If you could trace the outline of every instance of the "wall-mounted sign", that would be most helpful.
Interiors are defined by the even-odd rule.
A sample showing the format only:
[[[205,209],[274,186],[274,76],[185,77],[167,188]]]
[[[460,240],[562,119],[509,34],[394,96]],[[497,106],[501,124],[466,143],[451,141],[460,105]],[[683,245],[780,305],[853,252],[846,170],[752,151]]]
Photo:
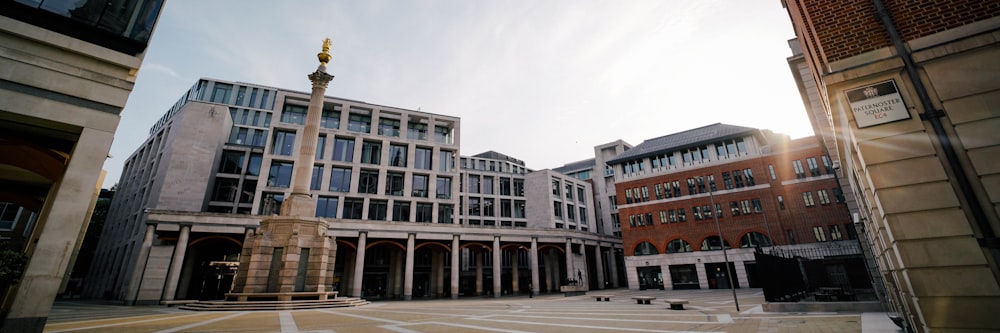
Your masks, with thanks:
[[[845,91],[849,103],[859,128],[863,128],[911,118],[910,114],[902,98],[893,79],[883,82],[852,89]]]

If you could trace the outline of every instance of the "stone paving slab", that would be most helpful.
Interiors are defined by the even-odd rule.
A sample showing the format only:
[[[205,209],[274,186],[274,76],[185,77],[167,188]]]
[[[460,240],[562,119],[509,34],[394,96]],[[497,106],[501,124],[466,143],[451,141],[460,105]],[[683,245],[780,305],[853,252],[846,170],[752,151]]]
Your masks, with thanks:
[[[735,332],[758,333],[797,332],[862,332],[862,322],[864,317],[866,330],[884,328],[884,323],[878,322],[881,314],[843,313],[763,313],[760,307],[764,297],[759,289],[737,289],[741,312],[737,310],[730,290],[652,291],[631,291],[619,289],[599,291],[612,296],[612,302],[596,302],[588,295],[565,297],[561,294],[550,294],[532,298],[521,296],[494,298],[467,298],[455,300],[380,301],[363,307],[288,311],[220,312],[193,312],[161,307],[119,307],[102,304],[91,307],[82,302],[56,303],[45,332],[158,332],[312,332],[316,333],[375,332],[607,332]],[[692,302],[685,310],[669,310],[669,304],[638,305],[629,298],[638,295],[665,298],[684,298]],[[898,332],[889,330],[877,332]]]

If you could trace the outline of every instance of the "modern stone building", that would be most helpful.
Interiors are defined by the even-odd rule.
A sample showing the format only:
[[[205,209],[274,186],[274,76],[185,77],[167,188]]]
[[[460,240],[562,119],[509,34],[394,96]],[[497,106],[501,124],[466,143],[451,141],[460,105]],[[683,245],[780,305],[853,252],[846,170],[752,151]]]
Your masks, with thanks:
[[[90,1],[76,2],[0,1],[0,185],[0,200],[4,216],[0,224],[0,236],[5,246],[31,257],[19,283],[13,286],[2,286],[2,332],[42,332],[53,301],[68,275],[67,271],[87,225],[102,179],[102,167],[111,145],[122,111],[130,94],[163,1]]]
[[[628,287],[632,289],[662,288],[667,289],[702,289],[729,288],[731,271],[733,285],[737,287],[758,287],[757,282],[772,277],[757,271],[754,253],[758,247],[780,246],[783,250],[808,251],[834,256],[861,253],[849,215],[824,147],[813,136],[790,141],[786,136],[752,128],[723,124],[715,124],[647,140],[607,161],[615,182],[617,210],[620,217]],[[831,281],[834,285],[852,286],[858,281]],[[728,247],[728,259],[720,250]]]
[[[1000,303],[1000,219],[997,208],[1000,201],[1000,161],[998,157],[1000,118],[1000,53],[997,40],[1000,23],[1000,3],[993,1],[948,1],[917,4],[897,1],[847,1],[783,0],[795,29],[800,55],[789,59],[814,125],[837,164],[843,168],[839,181],[849,184],[859,212],[855,219],[872,251],[886,287],[891,308],[902,315],[912,330],[919,332],[995,330],[999,327],[994,308]]]
[[[329,224],[328,236],[336,240],[336,256],[332,289],[346,296],[401,299],[557,291],[566,281],[584,279],[594,288],[604,288],[603,280],[621,259],[613,256],[621,241],[611,235],[593,232],[594,211],[591,185],[556,172],[529,170],[521,161],[493,151],[469,157],[460,157],[460,118],[337,98],[325,97],[311,185],[317,216]],[[204,79],[195,84],[150,131],[150,136],[126,162],[101,240],[95,264],[112,269],[92,272],[85,283],[84,296],[122,300],[131,304],[193,299],[220,299],[231,287],[243,242],[255,231],[262,217],[276,213],[289,193],[294,165],[292,155],[299,149],[308,93],[243,83]],[[551,179],[572,190],[572,198],[551,195]],[[553,202],[559,202],[574,217],[555,215]],[[405,289],[403,281],[412,281],[412,286]],[[545,203],[542,211],[532,206]]]

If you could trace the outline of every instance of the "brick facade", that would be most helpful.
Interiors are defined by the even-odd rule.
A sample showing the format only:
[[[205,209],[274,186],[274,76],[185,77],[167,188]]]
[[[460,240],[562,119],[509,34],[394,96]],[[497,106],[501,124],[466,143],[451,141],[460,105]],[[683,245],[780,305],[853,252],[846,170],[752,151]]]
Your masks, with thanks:
[[[823,165],[824,150],[814,136],[792,141],[786,146],[778,146],[775,153],[723,164],[711,164],[704,167],[630,181],[620,182],[616,185],[625,256],[632,256],[640,243],[649,242],[655,246],[658,253],[666,253],[668,242],[679,238],[690,244],[693,250],[699,251],[705,238],[719,234],[713,218],[694,219],[694,208],[710,205],[713,199],[708,193],[708,183],[704,193],[689,193],[687,178],[712,175],[715,180],[714,202],[721,206],[722,213],[719,220],[725,240],[733,247],[738,247],[742,237],[751,232],[762,233],[778,245],[817,242],[812,227],[822,227],[827,240],[833,240],[830,233],[831,226],[836,226],[844,240],[849,238],[850,218],[844,200],[838,200],[834,192],[838,187],[835,177]],[[747,179],[743,179],[743,187],[726,190],[723,173],[751,169],[755,186],[747,186]],[[681,186],[681,196],[657,200],[655,185],[677,181]],[[750,214],[741,213],[737,217],[732,214],[731,204],[758,199],[762,208],[758,213],[752,205]],[[629,203],[625,191],[629,189],[646,187],[650,200]],[[661,222],[661,212],[684,209],[686,219],[682,222],[668,222]],[[797,179],[792,163],[796,160],[801,161],[806,177]],[[806,158],[816,158],[819,173],[813,177],[810,173]],[[810,192],[814,205],[806,208],[802,192]],[[816,191],[825,191],[830,203],[822,204]],[[643,215],[642,225],[631,223],[630,216]],[[769,165],[774,167],[776,179],[770,177]],[[778,202],[778,195],[784,199],[784,209]],[[650,215],[653,221],[645,221]],[[788,238],[790,233],[794,240]]]

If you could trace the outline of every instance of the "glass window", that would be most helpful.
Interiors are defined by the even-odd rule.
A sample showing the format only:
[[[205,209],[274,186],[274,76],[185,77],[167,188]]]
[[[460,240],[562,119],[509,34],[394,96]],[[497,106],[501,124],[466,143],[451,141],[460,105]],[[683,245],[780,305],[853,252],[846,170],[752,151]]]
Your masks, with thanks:
[[[245,179],[242,188],[240,196],[240,203],[253,203],[256,189],[257,185],[257,180],[249,179]]]
[[[824,188],[823,190],[819,190],[818,189],[817,194],[820,204],[825,205],[830,204],[830,199],[828,194],[826,190]]]
[[[831,161],[829,157],[825,155],[821,156],[823,164],[827,174],[831,174],[835,171],[834,170],[832,166]]]
[[[821,226],[815,226],[817,227],[813,227],[813,230],[815,238],[817,242],[823,242],[827,241],[827,240],[824,228]]]
[[[317,200],[317,204],[316,217],[321,217],[336,218],[337,214],[338,205],[338,201],[339,201],[337,197],[319,196]]]
[[[785,203],[783,199],[783,196],[779,195],[778,197],[777,195],[777,200],[779,204],[779,208],[783,210],[785,209]]]
[[[389,161],[389,166],[402,167],[407,167],[407,146],[403,145],[390,144]]]
[[[573,198],[573,184],[567,183],[565,185],[565,194],[567,199],[572,200]]]
[[[514,217],[517,218],[525,218],[525,201],[521,200],[514,200]]]
[[[366,133],[370,133],[371,117],[367,115],[353,113],[349,113],[349,119],[348,130],[354,132]]]
[[[582,187],[577,187],[577,198],[579,202],[585,202],[586,200],[584,188]]]
[[[524,180],[522,179],[514,179],[513,182],[513,195],[516,196],[520,197],[524,197]]]
[[[830,234],[830,239],[834,241],[844,240],[843,239],[843,237],[838,225],[831,225],[829,226]]]
[[[794,160],[793,163],[793,168],[797,179],[806,178],[802,163],[800,160]]]
[[[560,184],[559,180],[553,178],[552,183],[552,194],[557,197],[561,196],[560,188]]]
[[[480,176],[478,175],[469,175],[468,184],[468,193],[480,193]]]
[[[585,207],[578,207],[579,211],[579,222],[582,224],[586,224],[587,222],[587,212]]]
[[[436,197],[440,199],[451,199],[451,194],[452,188],[451,190],[452,179],[449,177],[436,177]]]
[[[754,186],[755,184],[754,177],[753,179],[752,169],[748,168],[743,170],[743,173],[746,180],[746,185],[749,186]]]
[[[353,161],[354,149],[355,143],[354,139],[348,138],[344,138],[336,137],[334,140],[333,160],[340,161],[349,162]]]
[[[216,82],[214,86],[211,101],[215,103],[228,104],[231,94],[232,89],[232,85],[228,84],[224,84]]]
[[[443,126],[434,126],[435,134],[435,142],[442,143],[448,143],[448,144],[452,143],[451,138],[451,132],[450,128]]]
[[[500,194],[503,195],[511,195],[511,179],[502,177],[500,179]]]
[[[756,198],[755,199],[751,199],[751,203],[753,207],[754,212],[757,213],[763,213],[762,203],[761,203],[760,199]]]
[[[345,198],[342,218],[347,219],[362,219],[364,200],[360,198]]]
[[[415,222],[422,223],[430,223],[432,220],[433,204],[427,203],[417,203],[415,209]]]
[[[261,163],[262,163],[262,154],[253,154],[252,152],[247,168],[247,176],[259,176]]]
[[[768,169],[772,180],[776,180],[776,175],[775,170],[773,165],[768,165]]]
[[[740,248],[751,248],[756,247],[767,246],[771,246],[771,241],[764,235],[760,233],[756,232],[749,232],[743,236],[740,240]]]
[[[239,181],[238,179],[220,178],[216,178],[214,189],[212,197],[212,201],[236,202]]]
[[[494,177],[490,176],[483,176],[482,179],[482,193],[485,194],[494,194]]]
[[[571,221],[575,221],[576,220],[576,216],[575,206],[571,204],[567,204],[566,210],[566,214],[567,220]]]
[[[811,192],[802,192],[802,197],[804,201],[806,207],[811,207],[815,205],[812,194]]]
[[[667,246],[666,253],[679,253],[692,252],[694,251],[691,245],[687,242],[681,239],[675,239],[668,242]]]
[[[243,173],[242,172],[245,155],[245,152],[233,151],[223,151],[222,158],[219,168],[218,172],[222,173],[237,174]]]
[[[719,236],[709,236],[703,240],[701,247],[701,251],[721,250],[723,245],[727,248],[732,248],[728,242],[729,241],[721,240]]]
[[[393,221],[410,221],[410,202],[405,202],[395,201],[393,207]]]
[[[658,254],[658,250],[656,249],[654,245],[648,242],[642,242],[636,246],[634,251],[634,255],[638,256],[649,255],[654,255]]]
[[[285,104],[284,108],[282,112],[280,121],[286,123],[304,125],[307,113],[307,107],[298,105],[290,104]]]
[[[386,195],[401,196],[403,195],[404,179],[404,173],[387,172],[386,183]]]
[[[483,201],[483,205],[482,210],[483,216],[491,216],[489,217],[495,216],[495,200],[492,198],[484,198]]]
[[[324,108],[321,114],[320,125],[322,128],[339,129],[341,112],[340,114],[341,106],[339,105],[334,105],[333,108],[335,109],[330,109]]]
[[[553,201],[553,209],[554,215],[557,219],[561,219],[562,217],[562,206],[561,202],[555,201]]]
[[[428,129],[426,124],[412,122],[408,122],[407,139],[427,140]]]
[[[431,161],[432,154],[432,149],[428,148],[416,147],[415,152],[415,168],[419,169],[428,170],[432,170],[432,159]]]
[[[293,162],[272,161],[268,175],[267,186],[272,187],[282,187],[286,188],[290,186],[291,177],[293,168]]]
[[[340,192],[349,192],[350,188],[352,173],[351,168],[346,168],[332,167],[331,178],[329,191]]]
[[[512,209],[511,200],[507,199],[501,199],[501,211],[500,213],[501,217],[512,217]]]
[[[296,133],[288,131],[275,131],[274,136],[272,147],[271,154],[288,156],[292,155],[295,142]]]
[[[378,134],[384,136],[399,137],[400,135],[400,120],[397,119],[381,118],[379,120]]]
[[[317,143],[316,148],[315,155],[314,155],[316,160],[322,160],[325,156],[326,135],[319,135],[317,139]]]
[[[368,219],[373,220],[383,221],[387,219],[388,202],[384,200],[369,200]]]
[[[480,198],[477,198],[472,197],[468,198],[469,205],[468,210],[468,215],[474,216],[478,216],[481,215]]]
[[[454,206],[449,204],[439,204],[438,209],[438,223],[449,224],[453,224],[453,218]]]
[[[323,165],[314,165],[312,172],[311,184],[310,189],[313,190],[320,190],[322,182],[323,174]]]
[[[412,196],[417,197],[428,197],[428,190],[429,176],[425,175],[414,174],[412,177]]]
[[[439,171],[443,172],[447,172],[454,171],[455,167],[455,156],[454,152],[443,150],[439,151]]]
[[[361,170],[359,178],[358,193],[363,193],[376,194],[378,186],[378,170]]]
[[[361,163],[370,164],[380,164],[381,146],[381,142],[364,141],[362,149]]]
[[[806,159],[809,170],[810,176],[817,176],[821,175],[820,169],[819,169],[816,158],[815,157],[811,157]]]
[[[261,200],[260,213],[262,215],[268,215],[279,214],[284,197],[284,193],[264,192],[263,191]]]

